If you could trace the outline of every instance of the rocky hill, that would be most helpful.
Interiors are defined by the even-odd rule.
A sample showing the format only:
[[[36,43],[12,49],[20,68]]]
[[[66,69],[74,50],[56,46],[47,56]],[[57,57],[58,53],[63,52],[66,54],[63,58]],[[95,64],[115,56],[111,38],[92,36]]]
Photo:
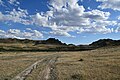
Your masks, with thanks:
[[[9,38],[5,38],[7,39],[4,38],[2,39],[0,39],[0,43],[34,43],[36,45],[42,44],[46,44],[59,45],[65,45],[67,44],[63,43],[57,39],[53,38],[50,38],[46,40],[35,40],[23,39]]]
[[[120,46],[120,40],[116,40],[108,39],[101,39],[97,41],[96,41],[89,45],[90,46],[97,47],[95,48],[103,47],[116,46]]]
[[[1,38],[0,41],[0,43],[34,43],[36,41],[27,39],[22,39],[10,38]]]
[[[48,44],[51,45],[49,44],[54,45],[65,45],[67,44],[63,43],[57,39],[53,38],[48,38],[50,39],[40,41],[36,41],[35,44],[35,45],[44,44]]]
[[[0,39],[0,51],[58,51],[65,50],[69,50],[68,45],[64,43],[63,43],[57,39],[53,38],[50,38],[46,40],[36,40],[22,39],[10,38],[6,38],[8,39]]]
[[[63,43],[57,39],[53,38],[50,38],[46,40],[37,40],[21,39],[9,38],[7,39],[0,39],[0,51],[77,51],[92,50],[98,48],[104,47],[119,46],[120,46],[120,40],[105,39],[101,39],[92,43],[88,45],[79,45],[77,46],[73,44],[69,44]]]

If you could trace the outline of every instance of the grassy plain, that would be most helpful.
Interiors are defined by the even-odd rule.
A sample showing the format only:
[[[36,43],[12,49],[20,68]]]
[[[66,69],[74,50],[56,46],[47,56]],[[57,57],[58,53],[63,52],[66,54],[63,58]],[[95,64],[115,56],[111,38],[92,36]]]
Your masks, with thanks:
[[[94,50],[86,51],[68,52],[0,52],[0,80],[10,80],[20,73],[28,67],[37,61],[45,57],[48,57],[54,55],[60,55],[55,63],[55,70],[57,78],[57,80],[120,80],[120,47],[112,47],[110,48],[102,48]],[[45,66],[46,66],[47,62],[42,62],[42,63],[38,65],[38,67],[31,72],[32,73],[27,76],[26,80],[37,80],[38,78],[39,73],[43,70],[44,70]]]

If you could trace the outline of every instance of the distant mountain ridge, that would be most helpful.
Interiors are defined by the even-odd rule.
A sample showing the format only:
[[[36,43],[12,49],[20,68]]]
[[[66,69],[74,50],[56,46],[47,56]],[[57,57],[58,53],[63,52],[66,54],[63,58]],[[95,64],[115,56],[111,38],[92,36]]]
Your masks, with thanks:
[[[0,41],[0,43],[25,43],[36,42],[34,40],[24,39],[11,38],[1,38]]]
[[[46,40],[34,40],[24,39],[10,38],[1,38],[0,41],[0,43],[34,43],[36,45],[42,44],[46,44],[59,45],[68,45],[65,43],[64,43],[59,40],[54,38],[50,38]],[[90,44],[88,45],[91,46],[101,47],[108,46],[119,46],[120,44],[120,40],[104,39],[100,39],[100,40],[93,42]],[[69,45],[71,46],[72,45],[76,46],[74,44],[67,44]],[[87,46],[87,45],[86,44],[86,46]]]
[[[98,48],[101,47],[114,46],[120,46],[120,40],[116,40],[108,39],[101,39],[99,40],[94,42],[89,45],[89,46],[93,46]]]
[[[92,43],[88,45],[81,45],[67,44],[62,42],[57,39],[53,38],[50,38],[46,40],[37,40],[21,39],[12,38],[9,38],[5,39],[0,39],[0,51],[78,51],[91,50],[103,47],[109,47],[116,46],[120,46],[120,40],[105,39],[101,39]]]
[[[50,38],[46,40],[35,40],[23,39],[9,38],[2,38],[4,39],[0,39],[0,43],[34,43],[36,45],[42,44],[46,44],[59,45],[65,45],[67,44],[63,43],[57,39],[53,38]]]
[[[66,45],[66,43],[63,43],[57,39],[53,38],[48,38],[50,39],[40,41],[36,41],[35,44],[36,45],[42,44],[46,44],[59,45]]]

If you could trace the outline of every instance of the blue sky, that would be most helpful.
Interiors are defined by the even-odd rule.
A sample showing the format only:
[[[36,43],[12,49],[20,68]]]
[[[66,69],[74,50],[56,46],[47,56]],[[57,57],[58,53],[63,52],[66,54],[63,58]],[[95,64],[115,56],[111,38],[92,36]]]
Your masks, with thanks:
[[[51,37],[56,38],[66,43],[83,44],[88,44],[99,39],[107,38],[116,39],[120,39],[120,0],[36,0],[32,1],[28,0],[0,0],[0,38],[12,38],[27,39],[31,39],[38,40],[47,39]]]

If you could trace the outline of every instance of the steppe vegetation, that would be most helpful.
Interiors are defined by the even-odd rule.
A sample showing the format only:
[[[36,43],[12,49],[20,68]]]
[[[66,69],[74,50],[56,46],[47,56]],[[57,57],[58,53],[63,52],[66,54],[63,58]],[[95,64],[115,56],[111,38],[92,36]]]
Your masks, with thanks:
[[[22,78],[23,76],[25,80],[63,80],[120,80],[120,46],[116,46],[118,47],[99,48],[94,50],[87,51],[61,52],[0,52],[0,80],[9,80],[13,79],[15,80],[15,77],[18,76],[24,71],[36,62],[40,60],[41,60],[33,70],[28,74],[26,76],[22,75]],[[20,80],[19,78],[18,80]]]

